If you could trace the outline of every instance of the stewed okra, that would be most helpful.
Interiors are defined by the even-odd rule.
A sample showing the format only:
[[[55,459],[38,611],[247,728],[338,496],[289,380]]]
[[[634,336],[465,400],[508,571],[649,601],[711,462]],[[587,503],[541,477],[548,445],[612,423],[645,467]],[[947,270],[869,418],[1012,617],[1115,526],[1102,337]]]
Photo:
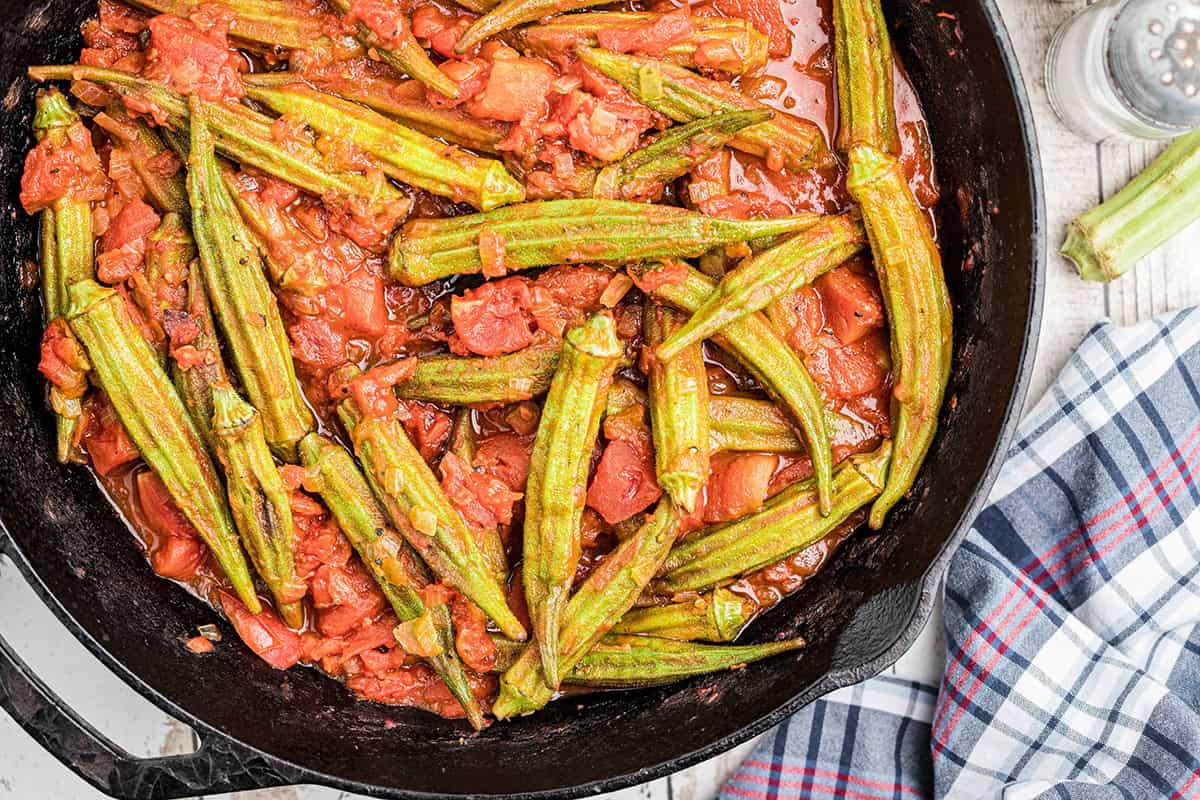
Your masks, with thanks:
[[[838,0],[792,15],[770,0],[648,11],[583,0],[464,0],[456,5],[343,0],[297,4],[280,0],[100,0],[78,64],[30,67],[39,88],[20,201],[40,217],[40,265],[46,326],[40,354],[59,461],[90,465],[134,528],[154,570],[208,600],[258,656],[280,670],[302,662],[327,672],[360,698],[464,718],[474,729],[543,708],[561,690],[633,689],[685,679],[800,650],[803,639],[740,644],[747,626],[800,584],[867,518],[877,528],[912,486],[932,442],[948,376],[952,337],[949,301],[929,215],[937,188],[920,108],[893,56],[879,0]],[[835,74],[795,71],[794,60],[832,47]],[[215,645],[199,636],[180,643],[201,656]]]

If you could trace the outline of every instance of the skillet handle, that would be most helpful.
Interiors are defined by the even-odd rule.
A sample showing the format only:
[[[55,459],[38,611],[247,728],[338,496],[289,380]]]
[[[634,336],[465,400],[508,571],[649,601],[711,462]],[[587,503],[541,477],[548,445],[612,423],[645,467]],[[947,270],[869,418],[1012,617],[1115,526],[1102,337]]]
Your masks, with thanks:
[[[305,782],[307,775],[279,761],[215,733],[199,733],[202,742],[196,752],[187,755],[137,758],[116,745],[60,699],[0,637],[0,707],[47,751],[85,781],[106,794],[125,800],[160,800],[273,787]],[[21,567],[22,556],[15,552],[7,533],[0,527],[0,551]]]

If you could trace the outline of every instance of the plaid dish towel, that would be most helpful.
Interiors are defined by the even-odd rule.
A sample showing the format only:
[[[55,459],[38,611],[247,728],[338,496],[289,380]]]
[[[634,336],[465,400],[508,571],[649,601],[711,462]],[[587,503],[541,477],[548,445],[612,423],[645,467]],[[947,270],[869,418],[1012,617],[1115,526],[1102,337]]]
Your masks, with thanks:
[[[1200,471],[1200,310],[1192,309],[1126,329],[1103,323],[1091,331],[1051,390],[1024,422],[991,496],[951,563],[945,586],[946,664],[940,686],[921,684],[886,674],[830,695],[795,715],[766,737],[721,793],[722,800],[841,797],[863,800],[938,798],[1060,798],[1064,800],[1200,798],[1200,484],[1194,480]]]

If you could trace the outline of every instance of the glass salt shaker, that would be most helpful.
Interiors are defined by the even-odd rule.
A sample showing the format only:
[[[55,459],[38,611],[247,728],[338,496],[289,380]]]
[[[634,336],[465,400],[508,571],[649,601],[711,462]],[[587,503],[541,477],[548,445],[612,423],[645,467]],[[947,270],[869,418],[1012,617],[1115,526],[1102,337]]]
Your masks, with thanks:
[[[1050,102],[1059,116],[1078,135],[1095,143],[1115,138],[1170,139],[1200,126],[1200,0],[1100,0],[1070,18],[1054,35],[1046,59],[1046,81]]]

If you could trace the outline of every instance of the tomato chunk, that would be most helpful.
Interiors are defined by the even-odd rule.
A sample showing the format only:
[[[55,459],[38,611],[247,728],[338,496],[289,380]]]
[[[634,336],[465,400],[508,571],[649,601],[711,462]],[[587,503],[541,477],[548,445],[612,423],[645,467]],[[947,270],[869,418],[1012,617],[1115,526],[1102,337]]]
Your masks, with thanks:
[[[240,637],[252,651],[275,669],[288,669],[299,661],[301,656],[300,637],[284,624],[272,609],[268,608],[257,614],[253,614],[236,598],[224,591],[219,591],[218,596],[221,607]]]
[[[842,266],[820,277],[815,284],[824,304],[826,321],[839,341],[845,344],[853,344],[872,331],[883,327],[885,320],[881,295],[875,281],[869,276]]]
[[[814,379],[830,398],[845,399],[873,392],[881,386],[887,378],[889,361],[886,338],[883,332],[875,332],[851,344],[844,345],[822,341],[829,346],[819,347],[807,356],[806,363]]]
[[[601,28],[597,35],[599,46],[610,51],[625,53],[638,53],[650,56],[662,56],[670,46],[687,39],[693,31],[691,16],[687,8],[682,8],[672,12],[656,16],[653,20],[646,23],[612,28]]]
[[[147,23],[150,33],[145,77],[165,84],[185,94],[195,94],[208,101],[239,100],[245,93],[240,78],[242,63],[237,53],[229,47],[226,35],[233,14],[209,9],[211,13],[205,14],[201,20],[203,27],[191,20],[168,14],[156,16]]]
[[[67,398],[78,398],[83,396],[88,386],[86,374],[88,363],[81,346],[75,338],[71,335],[66,320],[60,317],[51,321],[44,332],[41,344],[38,368],[45,378],[62,392]]]
[[[475,470],[456,454],[448,451],[443,457],[440,466],[442,474],[442,487],[452,504],[468,524],[481,529],[494,529],[500,524],[508,524],[512,519],[514,503],[521,498],[521,494],[511,491],[505,482],[484,472]]]
[[[610,524],[619,523],[646,509],[660,497],[662,492],[656,481],[652,452],[630,441],[610,441],[604,451],[587,495],[587,505],[594,509]]]
[[[314,605],[318,610],[318,628],[324,636],[341,636],[371,620],[384,609],[385,599],[374,581],[357,561],[350,561],[342,566],[323,565],[316,570],[311,583],[311,594]]]
[[[84,436],[84,443],[91,459],[93,468],[102,476],[106,476],[121,466],[140,458],[140,454],[105,396],[97,396],[89,402],[88,421]]]
[[[707,487],[704,518],[706,522],[719,522],[734,519],[759,510],[768,495],[770,481],[778,463],[778,456],[761,453],[745,453],[729,456],[720,453],[714,459],[711,475]]]
[[[540,117],[546,113],[547,99],[556,75],[550,66],[536,59],[521,57],[505,57],[496,59],[493,63],[482,92],[464,106],[472,116],[512,122],[520,121],[523,116]]]
[[[483,438],[477,444],[474,465],[482,469],[485,473],[502,481],[514,492],[524,492],[527,480],[534,437],[520,435],[516,433],[503,432]]]
[[[532,318],[527,309],[530,302],[529,280],[519,277],[511,277],[484,283],[475,289],[465,291],[451,300],[451,316],[458,340],[466,351],[485,356],[497,356],[517,351],[531,343],[533,337]]]
[[[773,58],[787,57],[790,53],[792,44],[792,33],[783,17],[782,4],[775,0],[713,0],[712,6],[721,16],[744,19],[749,22],[760,32],[768,37],[768,54]],[[702,7],[697,9],[697,13],[704,14],[708,10]]]
[[[130,279],[141,267],[147,247],[147,237],[159,226],[160,218],[156,211],[140,199],[135,198],[123,206],[101,238],[100,247],[101,253],[97,259],[97,275],[101,280],[112,285]]]
[[[486,630],[487,618],[479,607],[458,592],[451,601],[451,614],[456,633],[456,649],[466,666],[480,673],[487,673],[495,663],[497,654],[495,644],[488,635]]]
[[[190,538],[198,538],[194,528],[177,506],[162,481],[151,470],[143,470],[137,474],[135,485],[139,506],[146,521],[155,533],[163,537]]]
[[[78,201],[93,201],[105,198],[107,180],[93,146],[90,132],[81,122],[75,122],[68,128],[66,142],[55,144],[50,136],[38,143],[26,156],[21,181],[20,201],[26,212],[32,214],[49,207],[61,198],[70,197]]]

